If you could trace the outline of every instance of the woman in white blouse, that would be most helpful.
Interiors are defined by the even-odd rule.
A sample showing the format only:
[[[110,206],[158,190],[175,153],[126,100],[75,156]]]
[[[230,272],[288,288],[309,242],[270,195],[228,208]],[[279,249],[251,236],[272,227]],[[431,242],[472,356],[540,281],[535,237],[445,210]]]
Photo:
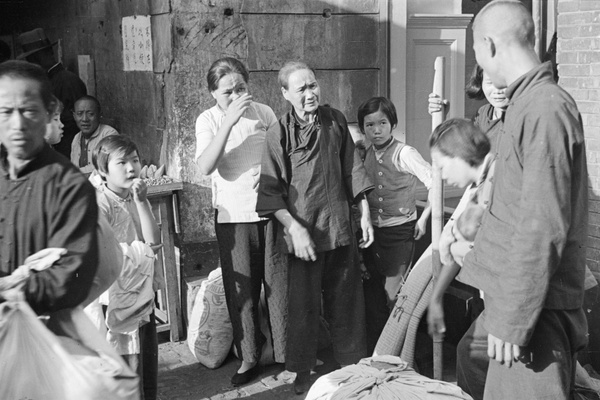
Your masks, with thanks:
[[[284,363],[285,331],[287,316],[287,266],[284,252],[279,252],[275,245],[278,226],[273,221],[258,217],[255,210],[264,142],[266,134],[276,134],[280,124],[271,108],[263,104],[255,102],[248,92],[248,70],[240,61],[233,58],[222,58],[213,63],[207,75],[208,88],[216,103],[213,107],[203,112],[196,120],[196,161],[202,173],[212,177],[213,204],[215,209],[215,229],[218,242],[225,293],[234,332],[234,344],[242,361],[242,365],[230,381],[237,386],[253,380],[258,374],[258,364],[265,338],[261,332],[258,317],[258,307],[262,285],[264,284],[271,326],[275,361]]]

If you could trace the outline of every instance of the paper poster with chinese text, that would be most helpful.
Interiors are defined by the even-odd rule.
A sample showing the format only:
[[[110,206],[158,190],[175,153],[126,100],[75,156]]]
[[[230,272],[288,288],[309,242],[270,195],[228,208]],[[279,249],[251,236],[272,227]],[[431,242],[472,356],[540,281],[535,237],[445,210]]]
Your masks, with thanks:
[[[123,59],[124,71],[153,71],[151,26],[150,16],[130,16],[122,18]]]

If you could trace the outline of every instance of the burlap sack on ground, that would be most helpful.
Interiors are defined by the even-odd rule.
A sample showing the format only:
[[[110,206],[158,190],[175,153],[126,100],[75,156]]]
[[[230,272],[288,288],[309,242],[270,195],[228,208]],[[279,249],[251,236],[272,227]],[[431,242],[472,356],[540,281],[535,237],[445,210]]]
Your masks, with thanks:
[[[195,300],[188,328],[187,340],[189,349],[198,361],[210,369],[218,368],[226,358],[231,348],[233,340],[233,330],[228,311],[220,267],[210,273],[208,279],[203,282]]]

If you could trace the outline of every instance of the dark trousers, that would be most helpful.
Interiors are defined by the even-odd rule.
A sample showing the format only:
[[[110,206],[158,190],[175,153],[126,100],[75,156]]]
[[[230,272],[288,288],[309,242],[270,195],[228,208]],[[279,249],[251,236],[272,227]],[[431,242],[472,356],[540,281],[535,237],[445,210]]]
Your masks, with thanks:
[[[287,256],[276,248],[276,230],[279,225],[272,220],[253,223],[214,223],[218,242],[225,294],[233,329],[234,343],[242,360],[253,363],[260,360],[265,337],[261,332],[258,311],[261,291],[263,284],[268,308],[275,360],[284,363],[287,313]]]
[[[143,325],[139,328],[140,346],[140,354],[124,355],[123,357],[129,366],[137,373],[140,378],[140,400],[157,400],[158,368],[158,343],[155,316],[154,311],[150,316],[150,322]]]
[[[586,349],[578,354],[578,359],[581,365],[591,364],[595,371],[600,371],[600,301],[599,296],[600,290],[600,286],[595,286],[585,291],[585,294],[583,308],[587,316],[588,328],[588,345]]]
[[[322,304],[325,318],[329,325],[335,358],[342,365],[355,363],[366,356],[364,302],[361,284],[361,275],[356,246],[345,246],[329,251],[317,253],[317,260],[313,262],[305,262],[292,255],[289,256],[289,288],[286,369],[293,372],[308,371],[315,366],[319,334],[319,319]]]
[[[569,399],[573,388],[577,352],[586,345],[586,325],[585,316],[582,309],[572,310],[553,310],[543,309],[528,345],[520,350],[524,357],[509,368],[487,357],[487,332],[483,326],[483,316],[478,317],[458,344],[457,351],[457,377],[458,385],[475,399]]]
[[[368,279],[364,280],[363,285],[365,301],[367,336],[367,344],[369,355],[373,352],[379,337],[387,321],[391,311],[395,303],[396,297],[401,288],[408,270],[411,264],[414,251],[414,231],[415,221],[410,222],[402,225],[382,228],[374,227],[374,233],[375,241],[371,246],[363,250],[363,257],[368,273]]]

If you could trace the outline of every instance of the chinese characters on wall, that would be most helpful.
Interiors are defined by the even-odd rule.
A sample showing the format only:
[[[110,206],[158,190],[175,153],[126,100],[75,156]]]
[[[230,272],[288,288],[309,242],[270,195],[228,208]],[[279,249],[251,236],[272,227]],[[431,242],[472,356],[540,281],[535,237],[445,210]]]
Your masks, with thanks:
[[[123,59],[123,66],[124,71],[153,71],[151,26],[150,16],[131,16],[122,18]]]

